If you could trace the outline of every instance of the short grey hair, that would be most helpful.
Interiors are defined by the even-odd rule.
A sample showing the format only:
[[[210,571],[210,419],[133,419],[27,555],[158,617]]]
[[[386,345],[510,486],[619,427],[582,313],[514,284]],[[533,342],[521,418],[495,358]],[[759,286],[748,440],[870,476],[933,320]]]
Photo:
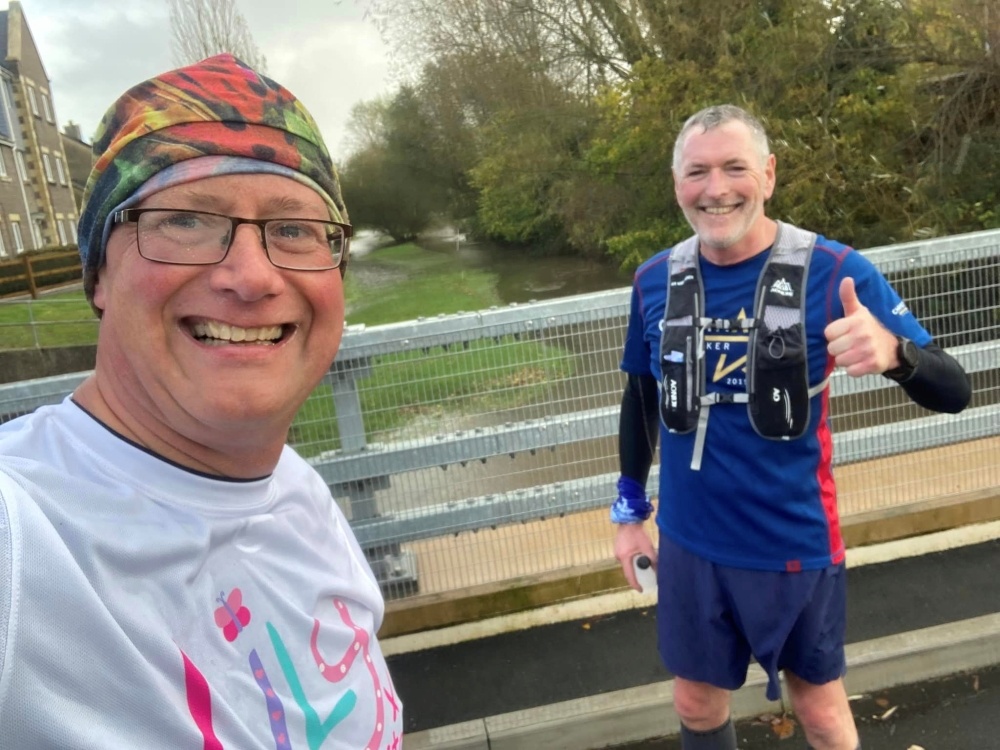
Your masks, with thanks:
[[[728,104],[708,106],[687,119],[680,131],[675,142],[673,153],[673,170],[679,169],[683,148],[690,131],[697,127],[702,127],[704,132],[731,122],[736,121],[744,124],[750,132],[753,144],[758,151],[762,164],[766,161],[770,151],[767,134],[761,121],[747,111],[737,106]]]

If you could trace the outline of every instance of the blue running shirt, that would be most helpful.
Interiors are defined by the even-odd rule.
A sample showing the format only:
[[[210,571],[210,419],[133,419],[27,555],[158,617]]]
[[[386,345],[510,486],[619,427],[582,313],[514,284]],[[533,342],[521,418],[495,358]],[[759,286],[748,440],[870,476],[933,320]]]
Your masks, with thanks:
[[[700,472],[689,469],[696,433],[673,434],[660,427],[661,466],[657,523],[662,533],[691,552],[719,564],[750,569],[795,571],[820,568],[843,561],[844,555],[832,469],[832,439],[829,423],[829,389],[811,399],[809,425],[804,437],[786,442],[759,437],[750,424],[745,403],[711,406]],[[825,326],[844,315],[838,289],[842,278],[853,277],[860,301],[891,331],[924,346],[932,339],[873,264],[854,249],[819,236],[813,253],[807,279],[806,322],[811,387],[833,371],[834,363],[826,351]],[[658,356],[669,266],[669,248],[646,261],[635,272],[629,321],[621,367],[627,373],[661,378]],[[764,252],[733,266],[717,266],[700,257],[700,267],[705,288],[707,317],[733,320],[752,316],[756,284],[769,254]],[[711,330],[706,331],[707,391],[746,392],[747,332]]]

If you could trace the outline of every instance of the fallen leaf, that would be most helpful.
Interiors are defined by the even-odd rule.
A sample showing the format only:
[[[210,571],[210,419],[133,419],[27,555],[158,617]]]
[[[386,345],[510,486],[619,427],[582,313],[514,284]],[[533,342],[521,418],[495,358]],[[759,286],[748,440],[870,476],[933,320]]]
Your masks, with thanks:
[[[779,739],[787,739],[795,735],[795,722],[790,718],[786,716],[785,717],[775,718],[771,724],[772,730]]]
[[[875,703],[880,707],[885,708],[889,705],[889,701],[887,698],[882,697],[875,699]]]
[[[864,694],[856,694],[848,696],[848,700],[850,701],[854,701],[863,699],[865,697]]]
[[[893,707],[884,712],[879,718],[883,721],[888,719],[898,710],[898,706],[893,706]]]
[[[977,675],[973,675],[972,687],[975,692],[979,692],[979,676]]]
[[[925,750],[922,746],[916,745],[912,745],[906,750]]]
[[[591,624],[589,623],[584,623],[580,626],[585,630],[590,630],[591,628]]]

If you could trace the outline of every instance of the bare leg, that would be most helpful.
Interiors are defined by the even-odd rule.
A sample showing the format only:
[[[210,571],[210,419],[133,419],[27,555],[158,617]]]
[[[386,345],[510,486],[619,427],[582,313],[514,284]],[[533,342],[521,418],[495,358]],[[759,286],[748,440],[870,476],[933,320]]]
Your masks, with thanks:
[[[706,683],[674,678],[674,705],[682,724],[681,740],[683,750],[736,750],[735,732],[729,717],[729,691]]]
[[[785,670],[785,678],[794,711],[806,734],[808,741],[815,750],[856,750],[860,747],[858,734],[842,678],[820,685],[812,684]]]

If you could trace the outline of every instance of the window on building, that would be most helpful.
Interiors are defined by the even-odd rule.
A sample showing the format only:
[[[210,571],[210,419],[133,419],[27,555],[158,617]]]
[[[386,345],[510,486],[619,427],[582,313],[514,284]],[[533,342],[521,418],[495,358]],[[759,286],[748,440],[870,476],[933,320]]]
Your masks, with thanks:
[[[69,221],[70,232],[73,244],[78,244],[77,228],[76,221],[77,220],[71,219]]]
[[[59,183],[63,185],[67,184],[66,172],[61,155],[56,154],[54,157]]]
[[[35,220],[30,224],[32,237],[33,247],[36,249],[42,247],[44,243],[43,236],[42,225],[40,220]]]
[[[6,162],[3,149],[0,149],[0,178],[7,178],[8,174],[6,166]]]
[[[22,182],[27,182],[27,174],[22,151],[15,151],[15,163],[18,175]]]
[[[55,183],[55,179],[49,154],[43,152],[42,157],[43,165],[46,178],[49,183]]]
[[[15,108],[12,102],[13,102],[12,83],[7,79],[3,79],[3,83],[2,92],[4,101],[4,105],[9,112],[14,112]]]
[[[24,251],[23,239],[21,234],[20,223],[17,221],[11,221],[11,231],[13,239],[15,252],[20,253]]]
[[[54,114],[50,98],[44,91],[41,96],[46,120],[51,123],[55,122]]]
[[[7,255],[2,229],[0,229],[0,257],[6,257]]]
[[[41,117],[35,90],[33,86],[26,86],[31,111],[34,116]]]
[[[13,107],[11,106],[10,85],[10,80],[4,77],[0,77],[0,108],[0,139],[11,144],[14,140],[14,132],[12,126],[12,117]]]
[[[67,238],[64,219],[57,219],[56,222],[57,232],[60,245],[67,245]]]

